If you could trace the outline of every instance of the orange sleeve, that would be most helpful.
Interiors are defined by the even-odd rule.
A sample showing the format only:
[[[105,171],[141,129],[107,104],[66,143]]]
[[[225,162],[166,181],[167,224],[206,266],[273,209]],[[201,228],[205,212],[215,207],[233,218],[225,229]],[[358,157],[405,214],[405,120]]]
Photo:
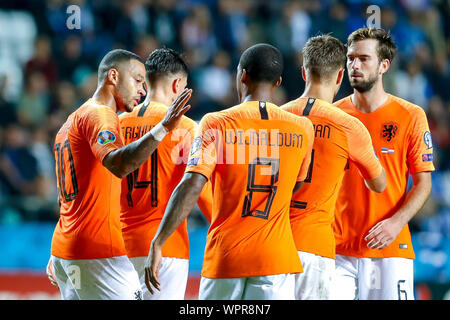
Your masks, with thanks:
[[[382,167],[376,155],[370,134],[362,122],[356,118],[353,118],[348,127],[347,133],[348,151],[350,160],[355,163],[356,166],[365,180],[371,180],[379,176],[382,171]]]
[[[123,141],[120,132],[118,116],[113,112],[104,108],[93,108],[90,112],[86,113],[82,122],[82,127],[81,129],[86,139],[87,140],[94,155],[101,163],[104,157],[110,152],[119,148],[123,147]]]
[[[221,140],[221,131],[216,128],[217,124],[210,115],[206,114],[201,120],[195,137],[192,144],[185,172],[194,172],[202,174],[209,180],[215,167],[217,162],[216,153],[216,146],[215,142]]]
[[[433,146],[430,132],[425,112],[421,108],[417,107],[412,115],[413,117],[413,122],[408,142],[407,157],[408,165],[411,173],[423,172],[426,171],[434,171],[435,169],[433,163]]]
[[[303,181],[306,179],[309,169],[311,161],[311,157],[312,149],[314,141],[314,131],[312,123],[308,118],[304,117],[301,118],[304,120],[303,128],[304,127],[307,140],[306,152],[305,157],[301,166],[300,169],[299,173],[297,177],[297,181]]]
[[[182,157],[185,164],[188,162],[190,150],[191,150],[192,144],[195,138],[195,135],[198,129],[198,125],[194,122],[193,121],[193,125],[188,128],[186,133],[183,139],[183,150],[185,150],[188,152],[183,152]]]
[[[212,202],[213,204],[212,195],[212,184],[209,179],[204,186],[197,202],[198,205],[203,214],[208,221],[211,222],[212,208]],[[198,126],[194,121],[193,124],[188,130],[184,139],[185,150],[190,150],[192,146],[192,142],[195,137],[196,131],[198,131]],[[189,151],[183,154],[183,163],[187,163],[189,155]]]
[[[211,223],[212,211],[213,199],[212,184],[210,180],[208,180],[206,184],[204,186],[197,202],[198,205],[203,214],[208,221],[210,223]]]

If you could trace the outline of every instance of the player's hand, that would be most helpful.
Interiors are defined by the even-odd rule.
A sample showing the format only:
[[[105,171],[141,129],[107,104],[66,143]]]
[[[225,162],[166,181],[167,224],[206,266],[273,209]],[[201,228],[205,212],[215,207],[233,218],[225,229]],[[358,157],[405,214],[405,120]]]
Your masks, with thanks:
[[[53,270],[52,260],[51,256],[46,267],[46,272],[51,284],[57,287],[58,287],[57,280],[56,282],[56,277]]]
[[[385,248],[388,246],[396,239],[403,227],[394,217],[392,217],[381,221],[374,226],[368,233],[364,240],[368,241],[367,246],[372,249],[378,249],[380,250]]]
[[[160,284],[158,279],[159,277],[159,270],[162,258],[161,249],[160,247],[156,246],[152,243],[150,249],[149,254],[146,261],[144,270],[145,272],[145,282],[148,289],[151,294],[155,293],[153,287],[159,291],[160,291]]]
[[[190,105],[185,106],[187,102],[190,98],[192,94],[192,89],[186,88],[172,103],[167,111],[165,116],[162,121],[162,125],[164,126],[167,131],[171,131],[177,127],[180,121],[182,116],[190,109]]]

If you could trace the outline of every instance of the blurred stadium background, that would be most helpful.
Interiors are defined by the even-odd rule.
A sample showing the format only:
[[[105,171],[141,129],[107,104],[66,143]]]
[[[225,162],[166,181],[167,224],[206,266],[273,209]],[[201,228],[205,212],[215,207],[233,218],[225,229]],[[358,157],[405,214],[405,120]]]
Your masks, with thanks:
[[[0,0],[0,299],[60,299],[58,291],[47,282],[45,267],[48,260],[53,229],[58,217],[52,145],[55,134],[68,115],[92,95],[96,86],[96,69],[100,59],[110,49],[119,47],[134,51],[144,58],[154,49],[161,46],[171,47],[184,53],[191,68],[189,86],[195,90],[188,115],[198,121],[204,113],[235,104],[237,100],[234,81],[236,65],[242,50],[257,42],[268,42],[278,47],[285,57],[285,68],[282,87],[276,91],[276,102],[280,104],[298,96],[304,87],[299,70],[301,63],[299,52],[308,37],[320,33],[331,33],[344,42],[350,32],[365,25],[368,17],[366,9],[369,4],[381,7],[381,27],[391,31],[398,46],[398,55],[385,79],[386,91],[422,106],[427,113],[435,148],[435,165],[438,170],[432,174],[433,186],[431,195],[425,206],[410,223],[416,255],[415,265],[416,299],[450,299],[450,125],[450,0],[372,0],[367,2],[359,0],[307,0],[303,1],[281,0],[133,0],[121,1],[47,0]],[[207,225],[199,212],[195,210],[189,219],[191,249],[190,278],[186,299],[196,299]],[[68,29],[67,21],[71,14],[66,8],[75,4],[81,11],[79,28]],[[351,89],[346,78],[337,99],[349,94]]]

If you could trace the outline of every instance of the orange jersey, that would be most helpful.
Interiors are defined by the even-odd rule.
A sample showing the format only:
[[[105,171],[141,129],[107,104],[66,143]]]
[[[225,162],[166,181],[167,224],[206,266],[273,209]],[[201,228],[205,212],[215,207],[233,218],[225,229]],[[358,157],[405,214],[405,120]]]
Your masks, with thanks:
[[[202,272],[202,276],[210,278],[232,278],[303,272],[298,256],[289,222],[289,207],[295,182],[304,180],[308,170],[313,139],[313,128],[310,120],[286,112],[271,103],[249,101],[223,111],[207,114],[202,118],[199,129],[193,144],[186,172],[194,172],[199,173],[212,180],[214,197],[211,225],[208,231]]]
[[[120,200],[122,230],[128,257],[148,256],[150,245],[162,219],[167,204],[173,191],[183,176],[189,152],[197,124],[192,120],[183,116],[179,126],[165,137],[154,152],[145,163],[132,173],[122,180],[122,184]],[[124,143],[128,144],[137,140],[162,120],[168,109],[164,104],[154,102],[136,107],[131,113],[124,113],[119,116],[122,136]],[[162,256],[169,257],[189,259],[189,252],[187,224],[185,220],[169,238],[162,248]],[[210,208],[201,207],[206,216],[210,215],[212,204],[211,186],[207,184],[199,200],[199,206],[204,198],[208,200]]]
[[[120,191],[120,180],[102,165],[103,158],[110,152],[123,146],[119,126],[119,120],[117,114],[108,107],[97,103],[94,99],[90,99],[70,115],[57,134],[54,147],[60,206],[60,218],[53,234],[51,254],[60,258],[69,259],[94,259],[126,255],[120,226],[120,205],[119,201]]]
[[[361,122],[323,100],[305,97],[294,100],[284,105],[282,109],[310,119],[313,124],[315,134],[310,166],[308,175],[301,188],[292,198],[290,212],[291,225],[297,249],[303,251],[330,258],[335,258],[335,241],[332,226],[336,201],[339,189],[347,162],[350,158],[355,164],[364,178],[370,180],[377,177],[381,173],[382,168],[374,153],[370,134]]]
[[[408,176],[415,173],[435,170],[432,162],[433,150],[426,116],[423,109],[395,96],[389,95],[387,101],[372,113],[363,113],[354,106],[349,96],[335,103],[342,110],[358,118],[367,128],[371,135],[374,148],[382,165],[386,172],[387,186],[383,193],[375,193],[366,188],[364,182],[357,171],[353,163],[349,162],[349,167],[344,176],[336,207],[334,229],[337,245],[336,250],[337,254],[359,257],[369,257],[373,258],[392,257],[415,258],[412,246],[410,232],[407,224],[401,231],[398,237],[386,248],[381,250],[368,248],[364,238],[372,227],[380,221],[393,216],[403,204],[407,193]]]

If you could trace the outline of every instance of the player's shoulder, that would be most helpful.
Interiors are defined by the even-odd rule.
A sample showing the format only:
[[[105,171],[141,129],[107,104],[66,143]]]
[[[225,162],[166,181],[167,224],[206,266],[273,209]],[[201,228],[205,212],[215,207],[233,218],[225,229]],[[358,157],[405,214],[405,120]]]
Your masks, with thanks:
[[[143,104],[140,104],[134,108],[131,112],[120,112],[118,115],[118,116],[121,121],[125,119],[129,119],[132,118],[137,117],[137,115],[139,111],[143,106]]]
[[[201,119],[200,120],[200,125],[212,127],[210,126],[218,126],[228,118],[229,118],[229,116],[225,111],[227,110],[222,110],[224,111],[209,112],[203,115]]]
[[[184,128],[190,130],[190,129],[194,129],[198,126],[197,122],[190,118],[190,117],[183,115],[180,122],[179,127]]]
[[[78,109],[73,112],[73,117],[74,121],[78,122],[79,121],[83,123],[86,122],[91,123],[101,121],[111,121],[111,119],[118,119],[116,113],[110,107],[101,104],[97,102],[92,99],[89,99],[81,105]]]
[[[294,114],[286,111],[282,109],[279,109],[279,113],[280,113],[284,114],[284,118],[283,120],[289,121],[297,124],[301,126],[310,126],[312,127],[313,125],[310,119],[309,119],[305,116]]]
[[[353,106],[353,104],[351,100],[351,95],[349,95],[345,97],[338,100],[332,104],[340,109],[344,110]]]
[[[342,106],[347,103],[351,99],[343,101],[342,99],[333,104],[318,99],[319,104],[316,108],[312,110],[312,115],[316,115],[325,118],[333,123],[338,126],[351,131],[360,130],[366,126],[362,123],[359,119],[344,111],[344,108],[340,108],[339,106]],[[336,105],[337,102],[340,105]]]
[[[411,117],[412,118],[423,117],[425,116],[425,112],[422,107],[399,97],[389,94],[390,103],[394,105],[396,105],[406,111]]]
[[[302,113],[303,110],[306,103],[307,98],[305,98],[299,97],[299,98],[289,101],[286,103],[280,106],[280,110],[281,109],[288,112],[298,114]]]
[[[289,127],[293,126],[291,125],[296,125],[308,131],[313,131],[313,125],[311,120],[304,116],[294,113],[287,111],[281,107],[277,107],[277,108],[273,110],[277,118],[277,120],[281,120],[287,122],[286,125]]]

